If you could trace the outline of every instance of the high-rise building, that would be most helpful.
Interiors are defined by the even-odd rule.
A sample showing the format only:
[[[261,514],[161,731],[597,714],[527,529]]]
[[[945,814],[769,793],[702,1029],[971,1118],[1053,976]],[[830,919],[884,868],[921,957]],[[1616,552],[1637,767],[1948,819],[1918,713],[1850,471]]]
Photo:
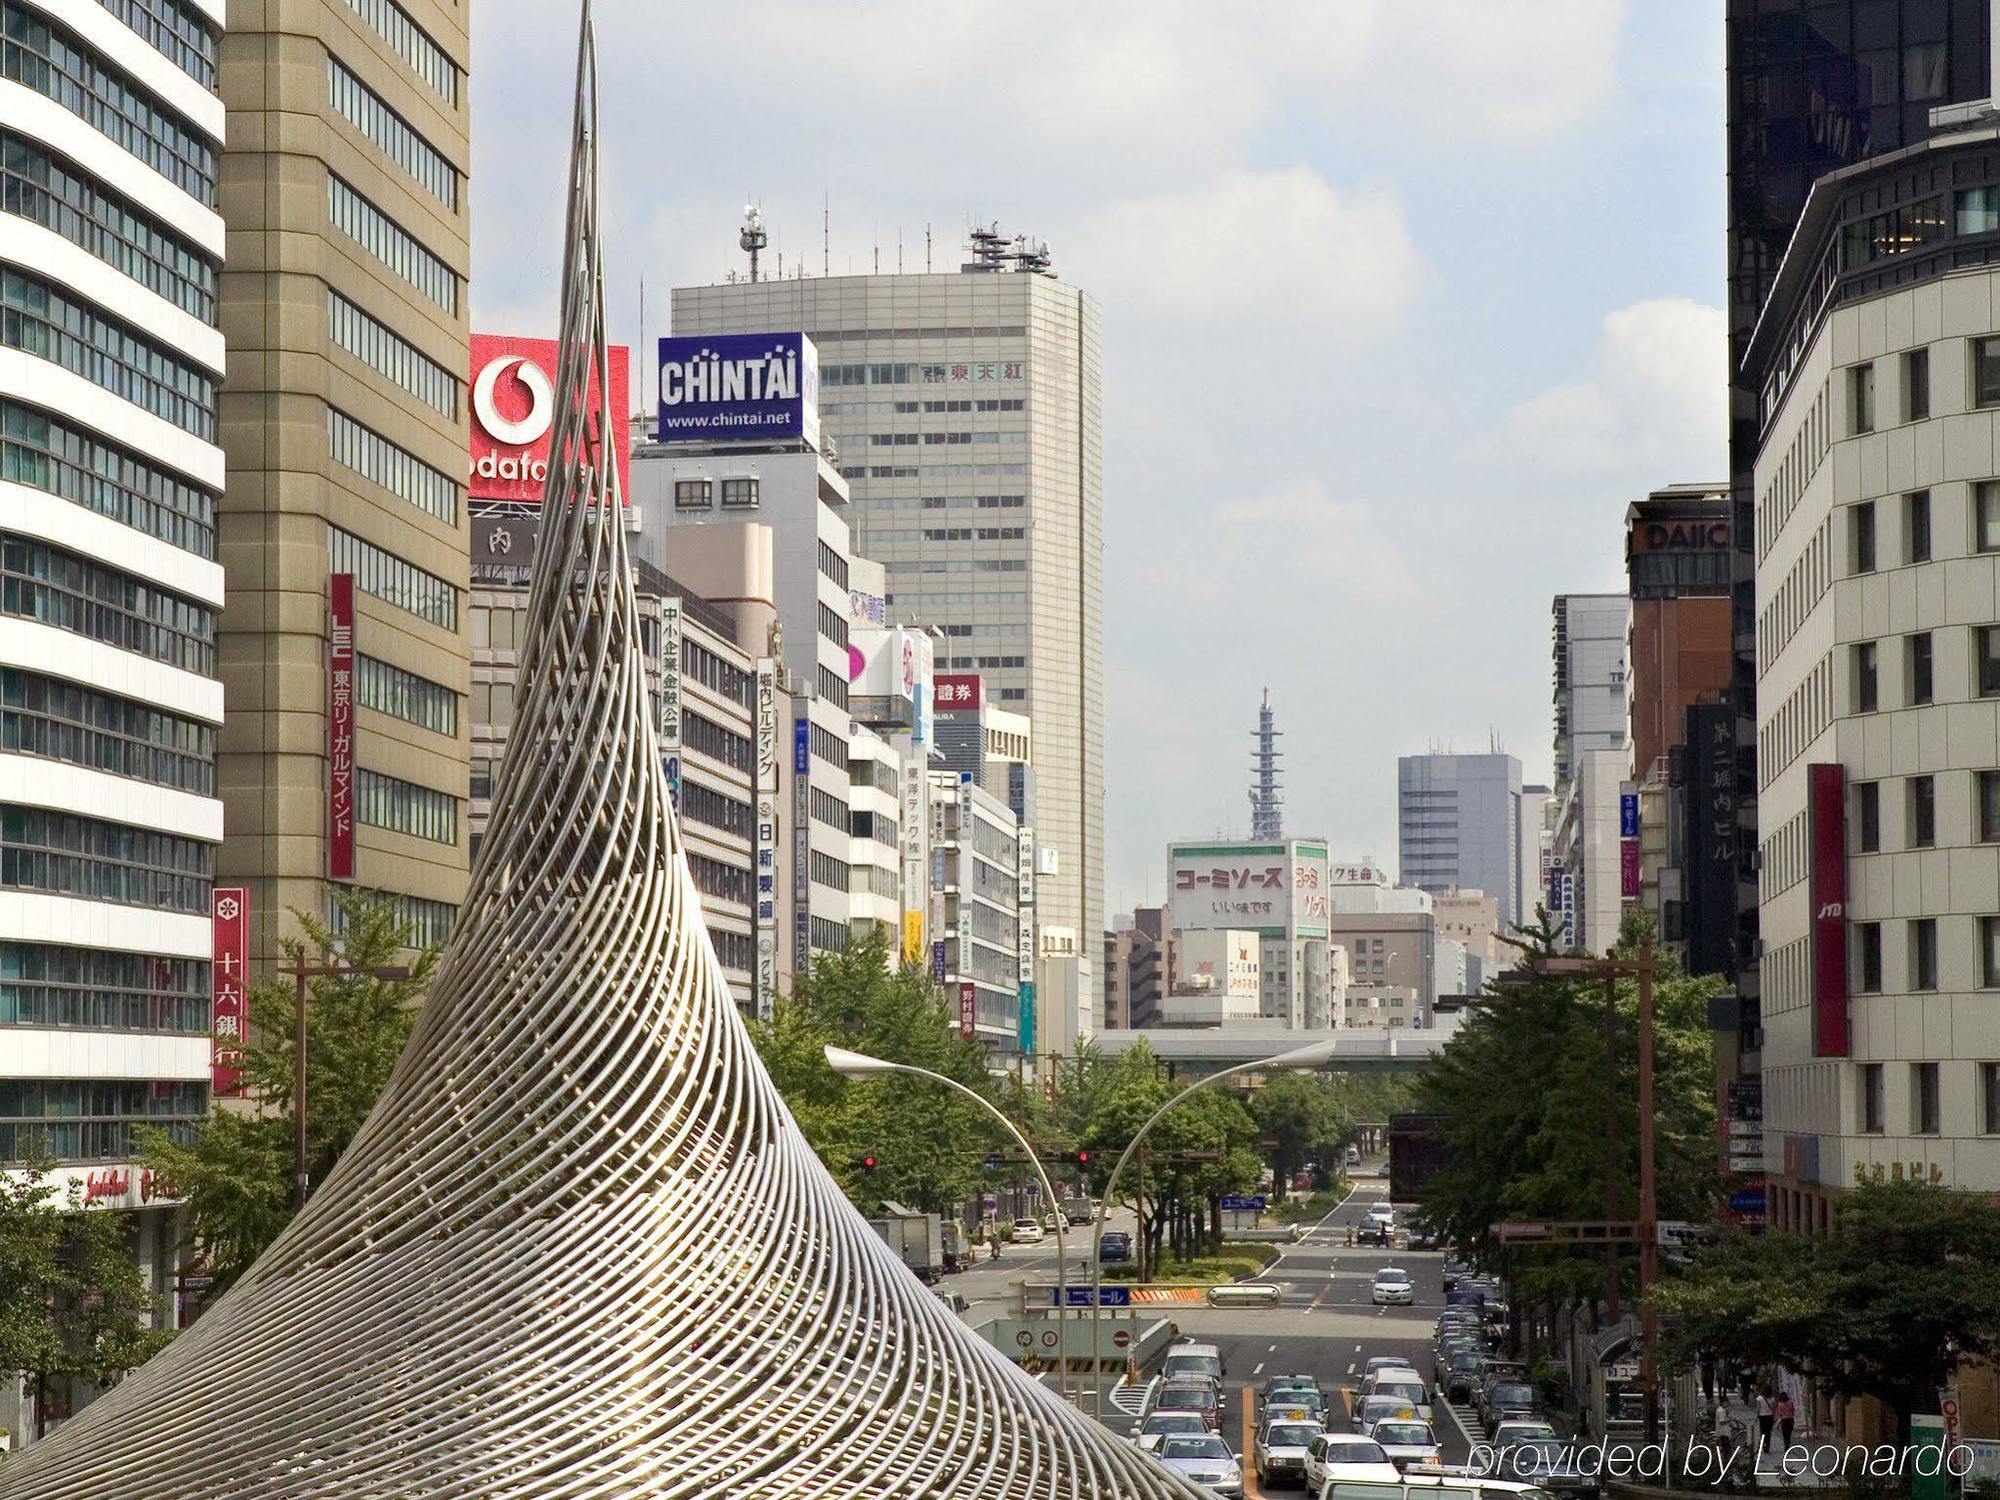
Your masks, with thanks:
[[[1553,670],[1554,766],[1557,795],[1574,775],[1578,757],[1592,750],[1626,750],[1628,743],[1627,662],[1630,604],[1625,594],[1565,594],[1553,600]]]
[[[224,826],[215,757],[225,701],[216,663],[216,622],[225,597],[214,526],[226,466],[217,435],[225,340],[217,324],[225,229],[218,212],[225,109],[216,91],[224,12],[219,3],[140,7],[13,3],[7,10],[4,195],[0,197],[0,427],[6,439],[0,494],[0,1171],[51,1156],[56,1186],[99,1208],[130,1210],[130,1241],[153,1299],[156,1326],[175,1327],[180,1224],[163,1186],[134,1163],[133,1130],[144,1122],[187,1140],[208,1108],[211,1088],[211,879]],[[34,1390],[0,1371],[0,1427],[25,1440],[98,1394],[93,1384]]]
[[[1460,887],[1478,888],[1496,899],[1501,930],[1510,931],[1536,899],[1531,883],[1524,887],[1521,843],[1523,787],[1520,762],[1510,754],[1431,754],[1404,756],[1398,760],[1399,874],[1402,883],[1438,895]]]
[[[1105,1029],[1142,1029],[1158,1023],[1162,998],[1170,990],[1178,971],[1179,938],[1172,928],[1167,907],[1143,907],[1115,921],[1113,930],[1106,935],[1104,980],[1106,996],[1104,1022]]]
[[[1554,750],[1556,785],[1552,802],[1553,910],[1568,947],[1601,954],[1618,936],[1624,895],[1621,831],[1624,823],[1622,798],[1630,783],[1630,758],[1627,657],[1631,603],[1625,594],[1556,595],[1553,606]]]
[[[981,673],[999,709],[1028,714],[1034,725],[1038,922],[1067,933],[1085,974],[1094,974],[1103,917],[1102,501],[1099,313],[1091,297],[1050,273],[1045,251],[1017,250],[982,230],[969,263],[957,271],[731,281],[674,290],[672,316],[677,336],[803,330],[818,344],[821,415],[853,494],[854,550],[888,566],[890,619],[940,630],[937,670]]]
[[[391,893],[423,941],[442,937],[462,900],[468,864],[465,591],[468,585],[467,418],[470,131],[468,9],[439,0],[351,0],[345,4],[244,9],[224,41],[220,84],[229,124],[220,198],[230,246],[220,305],[231,354],[219,425],[229,473],[219,526],[228,593],[218,644],[229,709],[218,762],[228,828],[217,871],[223,883],[249,885],[254,957],[273,958],[290,909],[325,910],[328,878]]]
[[[1327,847],[1323,841],[1293,838],[1272,843],[1252,840],[1175,843],[1169,846],[1170,919],[1184,946],[1192,933],[1207,931],[1245,931],[1257,933],[1262,945],[1259,958],[1263,1019],[1290,1029],[1326,1030],[1337,1023],[1328,954],[1329,872]]]
[[[1729,432],[1733,551],[1731,728],[1736,775],[1729,793],[1737,835],[1735,846],[1714,851],[1735,864],[1738,916],[1730,963],[1747,1028],[1757,1026],[1759,877],[1753,856],[1759,840],[1757,738],[1762,718],[1756,638],[1758,560],[1753,470],[1766,420],[1761,377],[1747,362],[1750,342],[1815,180],[1822,174],[1924,139],[1932,106],[1986,98],[1991,91],[1991,4],[1983,0],[1728,0],[1726,10],[1727,312],[1730,383]]]

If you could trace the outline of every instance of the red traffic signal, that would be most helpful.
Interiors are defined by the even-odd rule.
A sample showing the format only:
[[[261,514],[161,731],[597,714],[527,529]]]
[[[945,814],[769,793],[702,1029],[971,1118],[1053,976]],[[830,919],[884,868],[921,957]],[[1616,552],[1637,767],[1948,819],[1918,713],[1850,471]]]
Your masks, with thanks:
[[[877,1159],[873,1154],[863,1155],[858,1164],[863,1172],[870,1173],[874,1172],[877,1166]]]
[[[1091,1152],[1081,1149],[1075,1152],[1075,1162],[1080,1167],[1089,1167],[1091,1159]]]

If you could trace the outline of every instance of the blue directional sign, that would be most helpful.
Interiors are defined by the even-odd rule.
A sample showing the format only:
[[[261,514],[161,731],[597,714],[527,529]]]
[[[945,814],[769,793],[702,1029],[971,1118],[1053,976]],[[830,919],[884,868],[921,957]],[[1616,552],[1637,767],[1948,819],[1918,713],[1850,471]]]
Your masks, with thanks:
[[[1065,1288],[1050,1288],[1050,1306],[1065,1305],[1058,1294],[1066,1290],[1068,1306],[1089,1308],[1092,1304],[1092,1288],[1088,1286],[1072,1286]],[[1098,1288],[1099,1298],[1096,1305],[1106,1307],[1129,1307],[1131,1303],[1131,1287],[1122,1285],[1111,1285]]]
[[[1267,1207],[1267,1199],[1261,1195],[1255,1196],[1225,1195],[1221,1198],[1220,1207],[1226,1211],[1245,1211],[1264,1212]]]

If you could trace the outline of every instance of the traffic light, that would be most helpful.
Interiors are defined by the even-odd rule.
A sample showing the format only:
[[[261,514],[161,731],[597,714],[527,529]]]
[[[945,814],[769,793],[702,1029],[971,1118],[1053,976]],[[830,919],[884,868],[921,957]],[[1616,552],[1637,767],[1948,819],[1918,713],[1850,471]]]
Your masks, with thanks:
[[[1091,1162],[1091,1153],[1084,1149],[1079,1149],[1074,1154],[1075,1164],[1082,1169],[1087,1169]]]
[[[871,1153],[860,1157],[855,1165],[865,1174],[873,1174],[878,1164],[877,1157]]]

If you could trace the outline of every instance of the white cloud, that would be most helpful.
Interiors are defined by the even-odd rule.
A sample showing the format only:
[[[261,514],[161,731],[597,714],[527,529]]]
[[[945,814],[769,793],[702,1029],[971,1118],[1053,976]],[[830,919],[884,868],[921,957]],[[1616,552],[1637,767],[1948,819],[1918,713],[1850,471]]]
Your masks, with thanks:
[[[1397,198],[1382,187],[1343,192],[1306,166],[1238,172],[1182,192],[1126,199],[1085,220],[1066,240],[1064,260],[1079,280],[1136,317],[1168,316],[1179,322],[1312,324],[1339,321],[1349,333],[1378,333],[1398,323],[1417,290],[1420,261]]]
[[[1511,410],[1506,419],[1501,445],[1518,462],[1543,469],[1584,473],[1646,469],[1663,478],[1707,479],[1724,473],[1727,422],[1725,317],[1722,309],[1679,298],[1639,301],[1605,316],[1593,368],[1588,378],[1547,389]]]

